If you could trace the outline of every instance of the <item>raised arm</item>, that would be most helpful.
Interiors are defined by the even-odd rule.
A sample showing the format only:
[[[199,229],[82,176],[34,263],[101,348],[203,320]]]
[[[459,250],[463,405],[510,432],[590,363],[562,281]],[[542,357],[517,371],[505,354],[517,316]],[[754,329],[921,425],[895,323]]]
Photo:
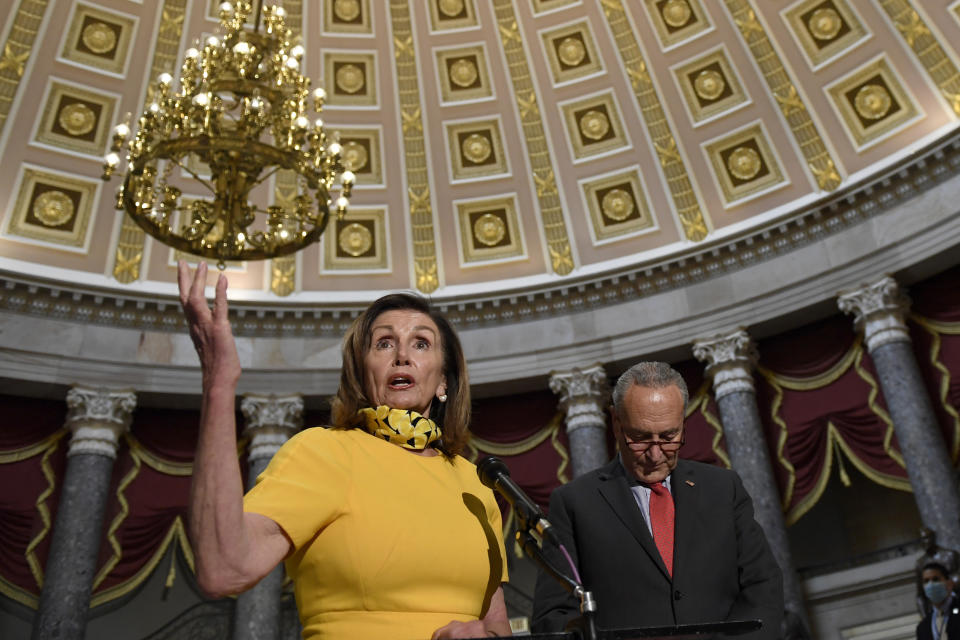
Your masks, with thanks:
[[[178,264],[178,282],[181,301],[192,339],[200,360],[202,375],[202,403],[199,434],[189,501],[189,535],[195,552],[198,583],[209,596],[218,597],[246,590],[270,572],[289,552],[291,543],[278,525],[269,518],[243,510],[243,482],[236,452],[235,393],[241,369],[227,313],[227,278],[220,273],[216,286],[213,308],[209,308],[205,295],[207,266],[202,262],[191,280],[188,265],[182,261]]]

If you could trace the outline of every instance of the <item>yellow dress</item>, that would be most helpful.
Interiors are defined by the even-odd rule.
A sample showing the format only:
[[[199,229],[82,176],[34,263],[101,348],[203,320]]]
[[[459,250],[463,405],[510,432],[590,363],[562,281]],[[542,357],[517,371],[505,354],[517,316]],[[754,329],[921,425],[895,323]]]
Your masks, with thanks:
[[[435,630],[454,620],[465,621],[481,618],[494,592],[507,577],[500,514],[491,491],[480,483],[474,465],[459,456],[451,461],[443,456],[421,457],[359,429],[348,430],[311,428],[297,434],[280,449],[245,498],[245,510],[269,517],[281,526],[293,543],[294,551],[284,562],[293,582],[305,639],[428,640]]]

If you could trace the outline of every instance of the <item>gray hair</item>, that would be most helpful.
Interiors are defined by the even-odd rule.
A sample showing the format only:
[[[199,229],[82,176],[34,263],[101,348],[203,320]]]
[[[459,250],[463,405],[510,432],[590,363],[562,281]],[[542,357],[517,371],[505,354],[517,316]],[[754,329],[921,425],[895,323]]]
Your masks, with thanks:
[[[627,391],[633,386],[639,386],[647,388],[661,388],[675,385],[681,392],[685,415],[689,395],[687,386],[681,374],[674,369],[668,363],[651,361],[638,363],[632,366],[618,378],[612,393],[612,399],[614,410],[618,416],[622,416],[623,402]]]

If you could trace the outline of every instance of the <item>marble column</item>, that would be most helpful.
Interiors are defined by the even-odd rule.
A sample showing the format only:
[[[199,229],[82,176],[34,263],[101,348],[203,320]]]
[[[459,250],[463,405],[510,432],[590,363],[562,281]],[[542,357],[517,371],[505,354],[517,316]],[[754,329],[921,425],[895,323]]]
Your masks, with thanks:
[[[137,398],[133,392],[92,388],[76,385],[69,390],[66,397],[68,409],[66,424],[72,433],[67,455],[67,465],[53,528],[51,545],[44,572],[44,578],[39,605],[32,632],[32,639],[80,640],[84,638],[103,526],[103,519],[120,435],[129,429]]]
[[[885,277],[877,282],[859,289],[840,293],[837,303],[843,312],[854,315],[857,328],[862,332],[868,350],[875,365],[883,395],[888,408],[921,518],[925,526],[935,531],[943,547],[960,549],[960,496],[949,454],[914,354],[904,317],[910,303],[893,278]]]
[[[610,397],[610,385],[606,374],[600,363],[584,369],[575,368],[566,372],[552,372],[550,376],[549,387],[556,394],[560,396],[560,407],[566,411],[565,424],[569,442],[573,477],[578,477],[607,463],[610,458],[607,442],[606,408]]]
[[[245,421],[244,434],[249,437],[247,490],[253,487],[258,475],[264,470],[272,457],[286,441],[302,427],[304,404],[301,395],[282,396],[246,394],[241,401],[241,410]],[[234,640],[279,640],[281,625],[280,621],[282,588],[284,580],[284,569],[281,563],[254,587],[238,596],[234,619]]]
[[[711,377],[731,463],[753,500],[756,520],[763,529],[774,556],[783,574],[785,604],[787,611],[793,614],[809,629],[801,584],[793,564],[782,506],[757,405],[756,394],[752,372],[757,356],[754,343],[744,330],[738,330],[730,334],[696,341],[693,346],[694,357],[707,364],[706,371]],[[805,628],[800,637],[810,637]]]

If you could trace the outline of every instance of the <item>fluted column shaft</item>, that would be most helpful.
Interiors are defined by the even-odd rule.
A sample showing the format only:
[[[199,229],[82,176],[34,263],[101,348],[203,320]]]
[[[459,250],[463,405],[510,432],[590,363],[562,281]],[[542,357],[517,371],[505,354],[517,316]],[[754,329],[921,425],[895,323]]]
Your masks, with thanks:
[[[842,293],[837,300],[841,310],[854,315],[857,328],[863,333],[867,348],[875,364],[881,388],[889,410],[920,516],[925,526],[935,531],[944,545],[949,548],[960,548],[960,498],[950,457],[912,348],[904,317],[909,301],[892,278],[886,277],[878,282],[854,291]]]
[[[603,367],[599,364],[582,370],[575,368],[567,372],[551,372],[549,384],[551,390],[560,396],[560,407],[566,411],[565,424],[570,447],[573,477],[578,477],[605,464],[610,458],[607,442],[607,428],[605,410],[610,394],[609,382]]]
[[[763,529],[772,552],[783,574],[785,607],[806,623],[807,618],[802,588],[793,563],[779,494],[758,409],[752,371],[757,356],[753,342],[745,331],[739,330],[728,335],[697,341],[694,345],[694,354],[697,359],[707,363],[707,372],[712,377],[715,397],[720,414],[731,464],[740,476],[753,501],[756,520]]]
[[[84,638],[111,477],[120,435],[128,429],[136,403],[136,395],[131,391],[115,391],[78,386],[71,387],[67,394],[68,413],[66,425],[72,432],[65,475],[54,524],[50,550],[46,564],[39,606],[32,632],[32,639],[80,640]]]
[[[282,396],[247,394],[241,402],[241,410],[245,419],[245,434],[249,436],[247,490],[251,488],[284,442],[302,427],[304,403],[300,395]],[[276,567],[254,587],[238,596],[234,619],[234,640],[279,640],[282,587],[284,580],[284,568],[281,564]]]

